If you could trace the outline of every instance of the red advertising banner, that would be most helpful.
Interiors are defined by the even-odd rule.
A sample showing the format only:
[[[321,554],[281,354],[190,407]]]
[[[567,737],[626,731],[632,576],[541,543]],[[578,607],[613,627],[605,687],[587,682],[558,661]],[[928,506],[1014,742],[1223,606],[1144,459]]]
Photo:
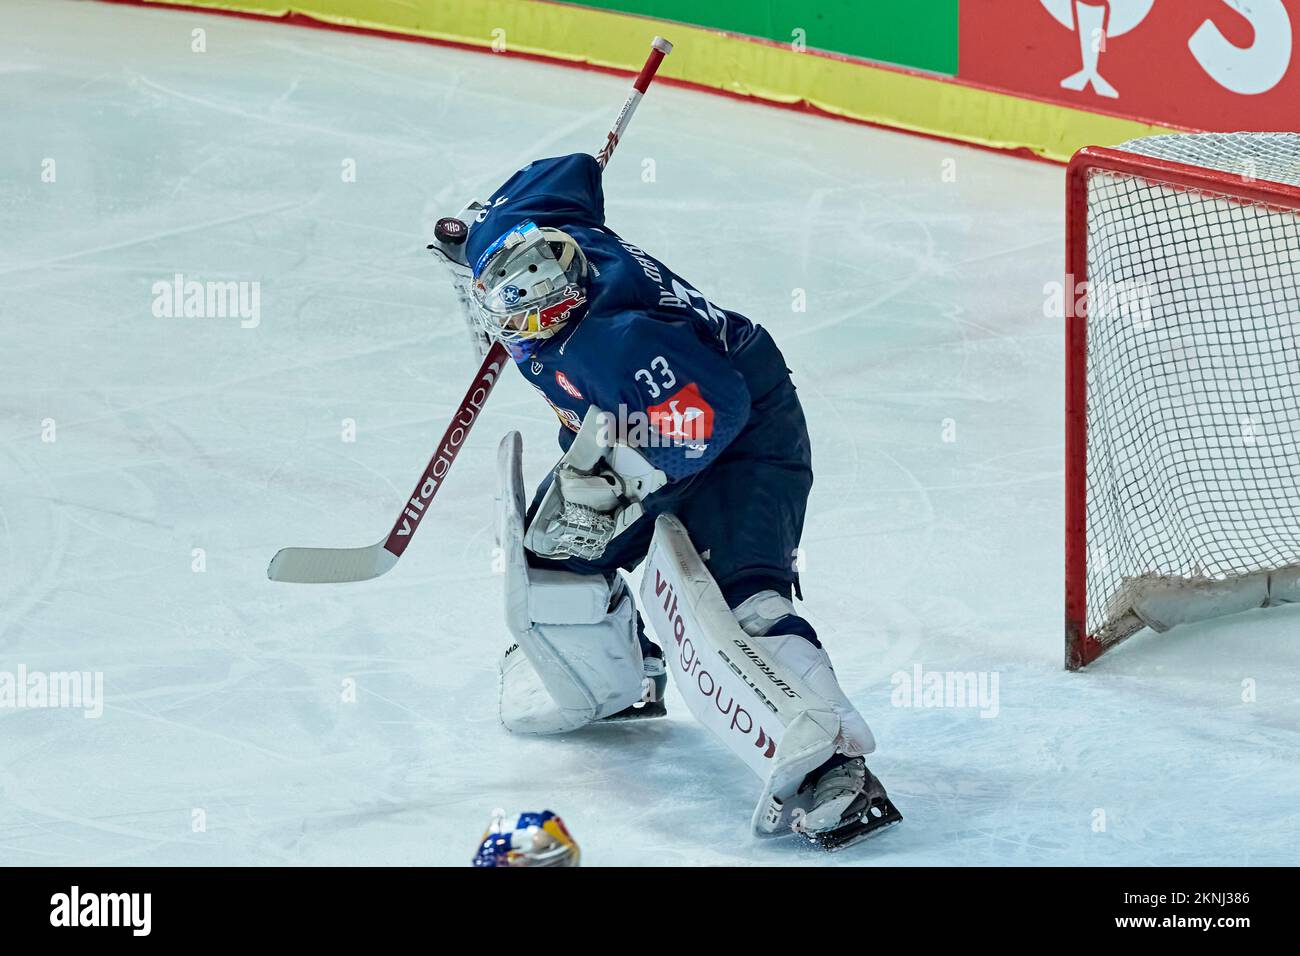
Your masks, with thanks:
[[[1215,131],[1254,130],[1300,131],[1300,72],[1295,39],[1300,20],[1300,0],[962,0],[960,12],[960,79],[1071,106],[1191,129]]]

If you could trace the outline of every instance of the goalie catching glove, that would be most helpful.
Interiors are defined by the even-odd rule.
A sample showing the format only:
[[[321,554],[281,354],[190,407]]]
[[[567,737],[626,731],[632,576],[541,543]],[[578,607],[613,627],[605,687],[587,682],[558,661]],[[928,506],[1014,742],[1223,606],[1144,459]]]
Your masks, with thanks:
[[[434,240],[426,247],[444,267],[450,277],[475,353],[480,360],[486,356],[492,343],[479,318],[479,310],[472,291],[473,277],[472,269],[466,258],[465,245],[472,224],[480,220],[485,213],[482,203],[472,201],[454,217],[445,217],[438,220],[434,228]]]
[[[525,545],[536,555],[547,558],[575,557],[587,560],[599,559],[611,541],[644,515],[644,500],[668,482],[665,473],[653,467],[635,448],[614,440],[614,416],[591,406],[570,449],[556,467],[551,481],[525,537]]]

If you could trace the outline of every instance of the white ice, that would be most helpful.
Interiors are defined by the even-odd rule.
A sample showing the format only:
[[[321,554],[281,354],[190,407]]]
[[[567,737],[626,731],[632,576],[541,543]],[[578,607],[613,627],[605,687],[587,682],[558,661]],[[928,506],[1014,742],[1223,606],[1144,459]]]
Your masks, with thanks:
[[[176,11],[33,0],[6,3],[0,47],[0,292],[4,371],[0,402],[0,671],[102,671],[106,701],[99,720],[70,709],[0,709],[0,862],[11,864],[466,864],[492,808],[557,810],[594,864],[1295,864],[1300,843],[1300,610],[1271,610],[1130,641],[1079,675],[1062,670],[1062,323],[1044,314],[1044,286],[1062,273],[1063,170],[1052,166],[660,85],[647,98],[605,178],[610,223],[723,303],[763,322],[786,350],[810,420],[817,472],[805,542],[807,609],[882,745],[871,761],[907,818],[897,829],[836,856],[748,835],[756,782],[670,695],[668,719],[541,740],[510,737],[495,720],[495,659],[506,643],[490,536],[495,443],[510,428],[523,430],[530,482],[553,462],[556,419],[514,372],[499,390],[399,568],[369,584],[327,587],[270,584],[264,567],[282,545],[367,545],[385,533],[475,368],[449,288],[423,250],[433,219],[488,191],[529,158],[597,147],[629,84],[624,78],[451,49]],[[260,321],[154,317],[151,287],[175,276],[260,283]],[[892,674],[925,669],[997,675],[998,709],[892,706]]]

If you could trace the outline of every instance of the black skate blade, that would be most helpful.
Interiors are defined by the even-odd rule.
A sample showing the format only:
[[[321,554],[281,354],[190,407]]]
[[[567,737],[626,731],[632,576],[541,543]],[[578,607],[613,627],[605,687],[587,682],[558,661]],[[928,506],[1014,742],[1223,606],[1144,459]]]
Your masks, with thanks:
[[[652,701],[638,704],[633,704],[621,711],[602,719],[598,723],[609,723],[641,720],[657,718],[666,716],[666,705],[661,701]]]
[[[888,797],[884,797],[871,805],[858,820],[822,833],[805,833],[804,836],[814,845],[827,851],[836,851],[859,843],[902,821],[902,815]]]

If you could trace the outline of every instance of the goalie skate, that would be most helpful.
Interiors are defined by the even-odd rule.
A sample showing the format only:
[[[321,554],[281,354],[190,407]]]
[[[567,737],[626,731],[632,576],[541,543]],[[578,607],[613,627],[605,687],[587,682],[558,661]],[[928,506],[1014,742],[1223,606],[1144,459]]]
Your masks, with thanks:
[[[808,808],[798,816],[793,825],[794,831],[815,845],[827,850],[835,850],[856,844],[901,821],[902,816],[888,796],[883,786],[867,767],[862,757],[855,757],[809,775],[795,798],[806,797]]]
[[[667,682],[667,672],[662,657],[645,656],[642,661],[645,674],[642,684],[643,691],[641,700],[598,722],[605,723],[648,719],[667,716],[664,698]]]
[[[839,755],[823,767],[809,774],[796,792],[784,803],[774,798],[768,810],[768,824],[772,836],[793,833],[815,846],[831,851],[854,845],[901,821],[902,816],[879,781],[866,766],[863,757],[846,759]]]

